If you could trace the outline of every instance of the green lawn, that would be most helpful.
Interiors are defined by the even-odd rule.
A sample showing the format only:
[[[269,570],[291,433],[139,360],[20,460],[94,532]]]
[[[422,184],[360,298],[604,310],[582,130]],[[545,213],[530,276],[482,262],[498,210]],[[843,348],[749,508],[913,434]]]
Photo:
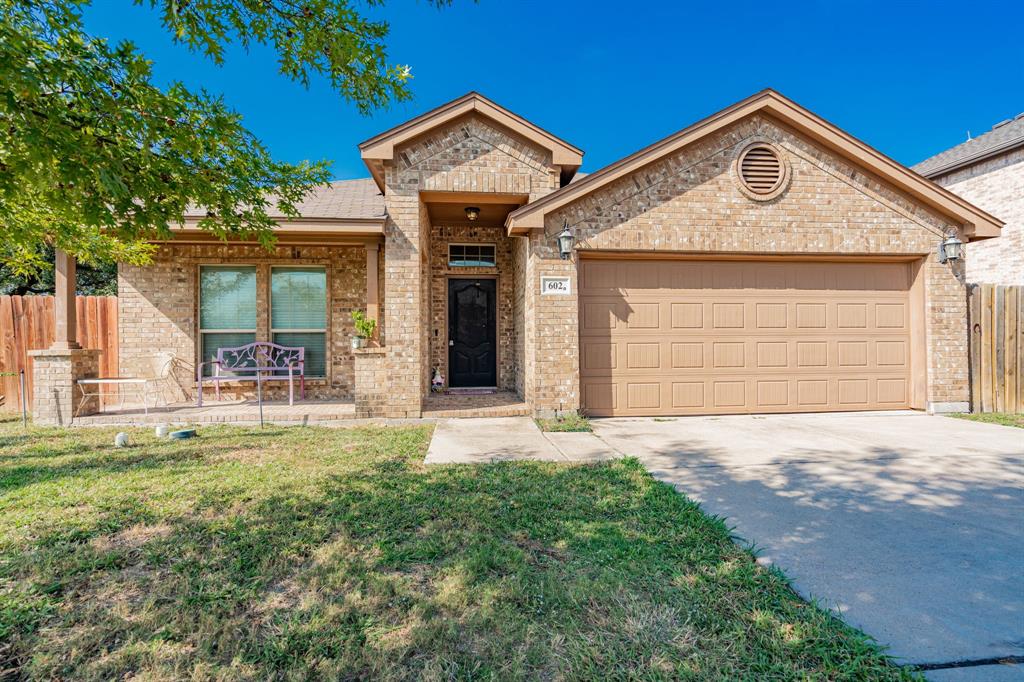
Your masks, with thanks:
[[[1024,428],[1024,414],[998,413],[980,413],[976,414],[968,413],[960,413],[951,415],[955,417],[968,420],[1014,427]]]
[[[133,448],[113,449],[113,429],[37,430],[25,435],[16,422],[0,423],[0,672],[0,677],[35,679],[497,679],[894,679],[911,675],[892,665],[866,637],[796,597],[779,574],[761,568],[731,541],[727,528],[666,485],[654,481],[634,459],[590,466],[529,463],[425,468],[422,464],[430,427],[337,429],[202,427],[196,441],[157,441],[148,429],[132,431]]]
[[[564,416],[550,419],[535,419],[538,426],[542,431],[551,432],[592,432],[592,427],[589,420],[585,417],[577,413],[570,413]]]

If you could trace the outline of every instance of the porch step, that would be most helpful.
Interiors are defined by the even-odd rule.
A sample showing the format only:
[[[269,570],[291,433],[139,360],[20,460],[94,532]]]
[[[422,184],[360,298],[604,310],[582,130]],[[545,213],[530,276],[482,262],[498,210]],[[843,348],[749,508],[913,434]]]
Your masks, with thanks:
[[[503,391],[498,391],[482,395],[432,394],[424,400],[422,414],[423,418],[456,418],[528,416],[532,414],[531,407],[514,393]]]

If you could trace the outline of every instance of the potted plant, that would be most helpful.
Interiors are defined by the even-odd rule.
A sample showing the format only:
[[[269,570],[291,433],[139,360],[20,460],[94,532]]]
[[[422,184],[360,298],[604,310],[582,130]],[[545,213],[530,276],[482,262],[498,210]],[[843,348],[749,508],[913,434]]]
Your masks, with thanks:
[[[355,310],[350,314],[354,323],[356,334],[352,339],[352,349],[358,349],[364,347],[368,339],[372,338],[376,328],[376,320],[368,318],[362,310]]]

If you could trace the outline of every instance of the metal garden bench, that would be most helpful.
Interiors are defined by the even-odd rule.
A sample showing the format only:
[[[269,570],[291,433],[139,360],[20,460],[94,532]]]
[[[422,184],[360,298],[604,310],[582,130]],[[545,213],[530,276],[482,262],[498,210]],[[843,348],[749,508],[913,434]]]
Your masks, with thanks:
[[[217,399],[220,400],[220,387],[222,382],[251,381],[256,382],[261,389],[263,381],[289,381],[289,406],[294,403],[294,377],[298,376],[300,387],[300,399],[304,398],[304,358],[305,348],[283,346],[269,342],[255,342],[243,346],[218,348],[215,359],[210,361],[199,363],[197,370],[197,406],[202,406],[202,392],[204,382],[211,382],[215,386]],[[213,365],[213,375],[203,376],[204,365]]]

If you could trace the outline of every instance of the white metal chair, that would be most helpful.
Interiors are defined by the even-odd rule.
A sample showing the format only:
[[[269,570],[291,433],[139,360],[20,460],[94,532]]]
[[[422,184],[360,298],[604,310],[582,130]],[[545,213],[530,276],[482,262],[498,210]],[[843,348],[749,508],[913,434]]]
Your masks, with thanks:
[[[142,401],[145,414],[148,415],[149,401],[152,389],[155,389],[154,407],[156,407],[159,399],[160,391],[160,384],[168,379],[172,370],[175,356],[171,353],[163,352],[158,352],[151,357],[148,370],[144,376],[134,377],[108,377],[80,379],[77,384],[82,394],[82,398],[73,416],[78,416],[88,401],[94,397],[97,401],[97,410],[101,405],[103,394],[103,386],[116,386],[119,399],[119,409],[123,409],[125,394],[124,388],[134,388]]]

